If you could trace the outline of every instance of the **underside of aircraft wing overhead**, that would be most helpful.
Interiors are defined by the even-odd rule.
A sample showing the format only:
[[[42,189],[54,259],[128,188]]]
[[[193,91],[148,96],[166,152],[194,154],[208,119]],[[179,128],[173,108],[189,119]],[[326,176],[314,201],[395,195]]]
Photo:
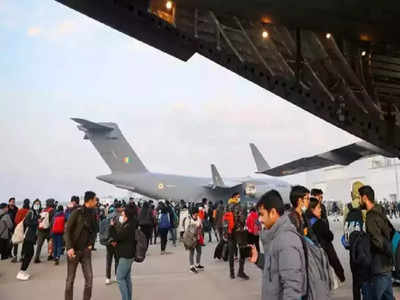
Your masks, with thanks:
[[[257,173],[261,173],[272,176],[278,176],[276,177],[291,175],[323,168],[336,165],[346,166],[362,158],[374,155],[382,155],[392,157],[392,156],[381,149],[366,142],[361,142],[355,143],[320,154],[303,158],[269,169],[262,171],[258,170]]]

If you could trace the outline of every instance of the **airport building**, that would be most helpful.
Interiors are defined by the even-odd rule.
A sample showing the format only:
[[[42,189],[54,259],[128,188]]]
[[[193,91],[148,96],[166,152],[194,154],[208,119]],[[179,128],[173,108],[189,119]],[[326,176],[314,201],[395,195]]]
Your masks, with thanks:
[[[400,161],[396,159],[379,156],[375,156],[359,160],[348,166],[334,166],[306,173],[306,183],[308,187],[315,188],[321,188],[324,192],[324,197],[325,201],[336,201],[343,204],[350,202],[350,193],[353,182],[358,181],[370,185],[374,188],[377,201],[399,201],[399,183]]]

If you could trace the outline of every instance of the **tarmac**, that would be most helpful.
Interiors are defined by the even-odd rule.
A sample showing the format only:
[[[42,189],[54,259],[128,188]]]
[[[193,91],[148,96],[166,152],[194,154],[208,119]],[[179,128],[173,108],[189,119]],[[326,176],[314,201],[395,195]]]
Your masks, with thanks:
[[[238,279],[230,280],[228,263],[213,259],[213,254],[216,242],[211,243],[203,247],[202,263],[205,267],[205,271],[195,274],[189,273],[188,253],[180,243],[175,248],[170,241],[167,246],[168,255],[160,255],[160,245],[158,239],[158,244],[150,246],[147,258],[144,263],[134,263],[132,275],[133,283],[133,300],[161,299],[186,300],[210,300],[214,299],[229,300],[261,300],[261,271],[254,265],[246,262],[245,271],[250,277],[249,281]],[[60,265],[56,266],[51,262],[47,262],[45,252],[47,246],[45,243],[41,258],[43,262],[39,264],[31,264],[27,272],[32,275],[31,280],[24,282],[18,281],[15,277],[21,264],[13,264],[8,260],[0,262],[0,300],[38,300],[49,299],[53,300],[64,299],[64,293],[66,274],[66,267],[65,256],[61,260]],[[98,300],[121,299],[117,282],[105,286],[105,250],[103,246],[97,245],[98,250],[93,253],[93,269],[94,275],[92,300]],[[342,220],[335,222],[330,218],[331,228],[335,234],[334,244],[346,272],[346,281],[343,286],[333,291],[331,299],[336,300],[352,299],[351,282],[348,253],[339,243],[342,227]],[[78,269],[75,284],[74,299],[82,299],[84,281],[81,270]],[[399,228],[400,222],[396,218],[392,221],[396,228]],[[396,299],[400,299],[400,290],[395,288]]]

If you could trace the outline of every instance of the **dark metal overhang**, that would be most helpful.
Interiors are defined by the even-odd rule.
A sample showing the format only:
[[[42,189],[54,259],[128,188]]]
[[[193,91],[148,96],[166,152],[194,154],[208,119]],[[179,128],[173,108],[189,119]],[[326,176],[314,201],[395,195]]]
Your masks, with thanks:
[[[400,16],[399,2],[389,0],[383,3],[376,1],[321,1],[311,0],[299,6],[297,1],[279,1],[280,5],[275,5],[276,1],[267,0],[247,1],[180,0],[173,2],[168,10],[164,8],[166,1],[160,0],[145,1],[139,0],[56,0],[65,5],[182,60],[187,61],[194,53],[198,53],[317,116],[391,153],[400,157],[400,26],[396,26]]]

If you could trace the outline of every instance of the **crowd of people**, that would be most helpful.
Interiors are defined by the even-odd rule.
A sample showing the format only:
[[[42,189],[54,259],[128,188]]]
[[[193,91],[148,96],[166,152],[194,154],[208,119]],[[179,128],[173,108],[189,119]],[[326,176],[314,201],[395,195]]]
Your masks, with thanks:
[[[328,300],[331,290],[338,287],[346,280],[344,269],[333,244],[334,236],[328,220],[328,211],[323,202],[323,190],[317,189],[309,190],[302,186],[293,186],[290,195],[290,206],[275,189],[268,192],[254,205],[241,202],[240,193],[234,193],[229,200],[216,203],[203,199],[198,203],[160,201],[156,204],[152,200],[136,203],[132,197],[128,202],[116,200],[111,204],[102,205],[94,192],[86,191],[82,206],[79,197],[73,196],[65,209],[53,199],[45,200],[45,207],[38,198],[31,204],[29,199],[24,200],[22,208],[17,209],[14,197],[7,203],[0,204],[0,254],[2,260],[11,259],[12,263],[21,263],[16,279],[29,281],[30,277],[27,271],[31,263],[41,263],[42,246],[47,242],[47,260],[59,266],[61,257],[65,254],[67,269],[65,300],[73,300],[73,289],[77,267],[81,264],[85,282],[83,300],[89,300],[92,294],[93,276],[91,252],[95,250],[97,238],[106,250],[105,268],[106,272],[105,284],[112,284],[112,265],[114,261],[114,281],[118,282],[122,300],[132,300],[132,281],[131,271],[133,262],[137,261],[138,229],[143,234],[146,248],[160,240],[160,255],[167,255],[168,241],[175,247],[181,242],[188,251],[188,270],[194,274],[206,269],[201,263],[203,245],[217,240],[213,258],[228,262],[227,268],[231,279],[250,280],[245,271],[245,262],[254,263],[263,270],[261,299],[314,299],[310,296]],[[344,231],[340,241],[349,253],[353,287],[353,300],[393,299],[392,280],[392,269],[397,269],[396,259],[400,237],[395,230],[388,217],[387,208],[376,203],[373,189],[355,181],[351,193],[352,201],[343,209]],[[235,261],[238,261],[239,270],[235,273]],[[18,258],[19,247],[22,243],[22,249]]]

